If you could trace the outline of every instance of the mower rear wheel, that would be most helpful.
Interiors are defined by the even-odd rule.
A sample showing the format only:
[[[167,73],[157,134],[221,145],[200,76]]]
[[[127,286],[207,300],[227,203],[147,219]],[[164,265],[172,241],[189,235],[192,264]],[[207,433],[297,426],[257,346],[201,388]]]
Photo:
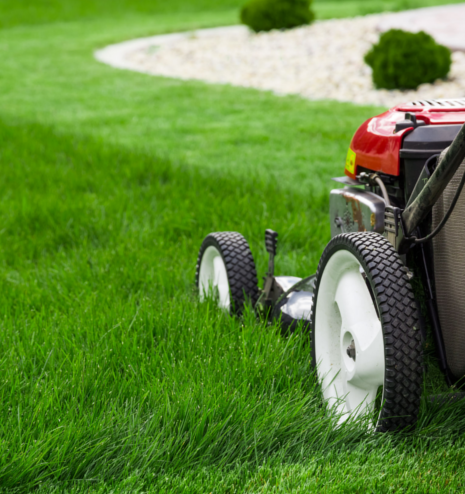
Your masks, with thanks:
[[[226,310],[232,314],[240,315],[243,311],[245,302],[249,299],[254,307],[258,298],[258,284],[255,263],[249,245],[243,236],[236,232],[221,232],[209,234],[204,240],[199,251],[196,272],[196,284],[199,290],[200,301],[202,301],[208,296],[214,297],[219,307]]]
[[[338,412],[339,423],[351,417],[369,413],[373,419],[373,426],[379,431],[398,430],[413,425],[416,421],[420,403],[423,373],[422,358],[422,344],[418,310],[405,268],[398,254],[389,242],[380,234],[372,232],[359,232],[339,235],[331,240],[322,255],[317,272],[311,321],[312,355],[325,402]]]

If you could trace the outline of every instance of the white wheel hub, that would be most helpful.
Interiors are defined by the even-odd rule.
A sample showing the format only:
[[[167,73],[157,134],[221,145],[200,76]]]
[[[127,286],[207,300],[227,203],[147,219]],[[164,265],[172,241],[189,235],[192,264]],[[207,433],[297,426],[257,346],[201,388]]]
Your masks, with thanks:
[[[350,415],[355,416],[372,411],[380,387],[384,385],[385,363],[383,331],[376,308],[363,275],[363,269],[355,256],[346,250],[339,250],[328,260],[321,277],[315,311],[315,351],[319,378],[322,385],[324,398],[331,407],[335,407],[341,418],[341,422],[347,419]]]
[[[229,311],[230,307],[230,292],[228,278],[225,264],[221,255],[217,248],[209,245],[203,254],[199,270],[199,284],[200,300],[202,301],[207,297],[214,297],[217,301],[219,307]]]

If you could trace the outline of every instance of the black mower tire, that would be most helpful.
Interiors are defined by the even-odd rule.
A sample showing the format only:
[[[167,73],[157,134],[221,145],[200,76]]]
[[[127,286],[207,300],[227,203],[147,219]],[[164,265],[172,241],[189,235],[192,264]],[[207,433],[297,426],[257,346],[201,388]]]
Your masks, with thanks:
[[[259,293],[257,275],[254,259],[247,240],[238,232],[218,232],[207,235],[203,241],[199,251],[196,268],[196,285],[199,289],[199,279],[200,267],[203,256],[207,248],[211,246],[215,247],[220,253],[226,268],[229,286],[231,304],[230,313],[239,316],[243,313],[245,304],[249,301],[254,308],[260,294]]]
[[[328,261],[335,252],[344,248],[356,257],[365,273],[365,279],[376,307],[383,331],[385,362],[384,393],[384,403],[376,424],[376,430],[380,432],[396,431],[413,427],[417,421],[420,405],[424,370],[423,363],[423,346],[418,307],[407,275],[408,271],[397,252],[386,238],[376,232],[357,232],[338,235],[331,240],[322,254],[317,271],[311,318],[311,344],[312,360],[314,367],[316,362],[315,349],[315,312],[318,306],[319,286],[322,274]]]

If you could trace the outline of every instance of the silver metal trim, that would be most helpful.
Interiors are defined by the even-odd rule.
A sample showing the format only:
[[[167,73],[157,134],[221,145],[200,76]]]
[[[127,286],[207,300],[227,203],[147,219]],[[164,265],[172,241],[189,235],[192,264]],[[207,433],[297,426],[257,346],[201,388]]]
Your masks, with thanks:
[[[313,293],[309,292],[301,292],[297,291],[290,294],[286,303],[280,308],[282,312],[288,315],[296,320],[310,320],[311,311],[313,302]]]
[[[287,292],[290,288],[302,280],[300,278],[292,276],[278,276],[280,277],[275,277],[276,282],[280,285],[284,292]]]
[[[384,223],[385,201],[381,196],[368,191],[352,187],[344,187],[346,188],[332,190],[330,194],[330,208],[331,236],[333,237],[341,233],[355,232],[360,231],[374,231],[380,233],[384,233]]]

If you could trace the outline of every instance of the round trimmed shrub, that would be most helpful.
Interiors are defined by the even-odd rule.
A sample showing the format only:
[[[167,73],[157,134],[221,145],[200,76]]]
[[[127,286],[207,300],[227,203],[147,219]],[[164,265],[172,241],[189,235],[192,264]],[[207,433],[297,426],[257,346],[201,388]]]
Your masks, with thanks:
[[[445,78],[449,73],[452,61],[450,49],[437,43],[431,36],[424,32],[412,33],[397,29],[393,29],[382,34],[379,41],[365,56],[365,61],[373,70],[372,75],[374,84],[377,88],[394,89],[416,89],[420,84],[433,82],[438,79]]]
[[[313,12],[310,8],[311,0],[251,0],[241,9],[241,22],[248,26],[256,32],[263,31],[269,31],[275,29],[287,29],[311,23],[315,17]]]

